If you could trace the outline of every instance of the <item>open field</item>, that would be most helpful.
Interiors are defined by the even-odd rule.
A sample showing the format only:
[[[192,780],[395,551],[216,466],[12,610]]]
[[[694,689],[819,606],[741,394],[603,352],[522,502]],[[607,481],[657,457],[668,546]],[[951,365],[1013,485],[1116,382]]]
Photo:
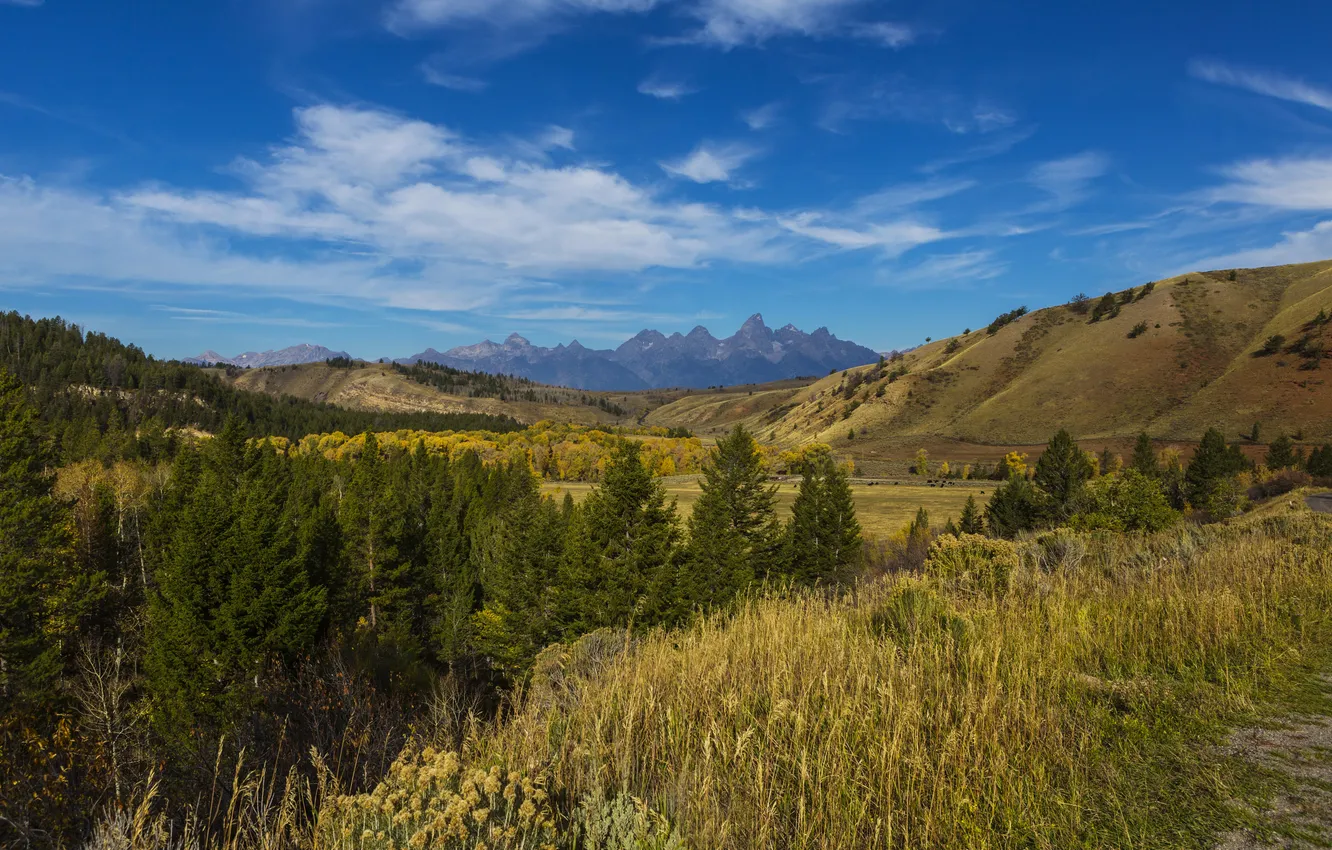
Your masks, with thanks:
[[[975,495],[978,504],[983,505],[995,486],[994,482],[975,482],[939,487],[910,483],[884,482],[851,484],[860,523],[866,535],[881,537],[897,532],[914,518],[918,508],[923,507],[929,512],[932,525],[943,526],[949,517],[957,519],[969,495]],[[664,480],[667,493],[677,499],[682,517],[687,517],[700,493],[697,478],[679,476]],[[567,492],[580,502],[595,485],[587,482],[545,482],[542,490],[560,499]],[[796,497],[798,482],[791,481],[778,483],[778,510],[783,518],[787,515]]]

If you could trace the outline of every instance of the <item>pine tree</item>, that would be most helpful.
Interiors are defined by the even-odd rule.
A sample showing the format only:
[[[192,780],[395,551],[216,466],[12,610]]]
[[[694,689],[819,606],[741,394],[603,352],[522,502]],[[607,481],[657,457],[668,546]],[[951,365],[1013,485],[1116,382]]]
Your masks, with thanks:
[[[560,570],[560,609],[557,614],[564,634],[581,634],[597,628],[651,620],[654,613],[676,608],[669,582],[679,529],[674,502],[669,502],[660,482],[652,477],[641,462],[639,443],[623,439],[613,450],[602,482],[584,501],[570,530]]]
[[[70,556],[62,507],[52,498],[52,457],[35,412],[28,402],[23,385],[0,368],[0,703],[8,709],[34,709],[51,699],[61,667],[60,640],[69,623],[69,611],[59,611],[57,601],[76,602],[66,595],[67,571]]]
[[[999,486],[995,491],[987,505],[985,515],[985,524],[991,533],[1001,537],[1012,537],[1022,531],[1034,529],[1047,509],[1047,498],[1027,479],[1015,476]]]
[[[1144,475],[1157,478],[1160,474],[1160,465],[1150,437],[1144,430],[1137,439],[1130,466]]]
[[[1317,477],[1332,477],[1332,445],[1325,444],[1320,448],[1316,448],[1311,452],[1306,465],[1308,473]]]
[[[702,492],[688,521],[689,535],[677,581],[677,591],[682,613],[698,606],[706,608],[724,603],[757,578],[764,576],[774,565],[776,540],[779,533],[775,512],[775,487],[768,484],[757,445],[743,426],[736,426],[729,436],[720,442],[704,469],[700,484]]]
[[[1237,446],[1227,446],[1223,435],[1217,428],[1208,428],[1185,471],[1185,488],[1188,501],[1195,506],[1202,506],[1217,483],[1244,470],[1248,463]]]
[[[1092,468],[1087,456],[1078,446],[1066,430],[1061,429],[1050,440],[1045,451],[1037,463],[1033,482],[1049,496],[1048,505],[1056,520],[1061,520],[1069,514],[1073,501],[1092,474]]]
[[[984,534],[984,520],[977,506],[974,495],[969,495],[960,516],[959,529],[962,533],[973,534]]]
[[[1269,446],[1265,462],[1267,467],[1272,470],[1277,470],[1289,468],[1295,468],[1300,465],[1301,457],[1292,440],[1288,436],[1282,435],[1275,439]]]
[[[862,556],[861,533],[850,488],[844,473],[836,467],[832,459],[826,455],[820,457],[806,469],[792,511],[786,534],[786,557],[788,574],[799,584],[808,585],[836,583],[849,579]]]

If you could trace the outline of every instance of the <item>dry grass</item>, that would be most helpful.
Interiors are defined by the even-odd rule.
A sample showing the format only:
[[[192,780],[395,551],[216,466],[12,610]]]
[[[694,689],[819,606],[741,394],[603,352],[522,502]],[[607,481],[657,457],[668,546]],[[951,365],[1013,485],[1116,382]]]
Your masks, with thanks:
[[[1071,574],[1020,570],[1004,598],[959,592],[929,578],[891,577],[848,601],[817,596],[754,600],[733,618],[714,617],[683,632],[651,636],[610,664],[565,704],[531,706],[475,743],[478,750],[524,768],[547,771],[554,785],[568,789],[622,788],[670,815],[697,847],[759,848],[1196,846],[1228,822],[1226,777],[1219,764],[1206,761],[1199,741],[1217,733],[1217,721],[1245,712],[1305,654],[1327,648],[1332,591],[1332,522],[1303,511],[1234,528],[1179,529],[1148,540],[1097,538]],[[927,616],[896,616],[903,607],[924,609]]]
[[[866,536],[885,537],[899,531],[914,518],[918,508],[924,507],[929,513],[932,525],[942,528],[949,518],[957,519],[968,497],[974,495],[981,506],[993,491],[993,483],[987,482],[945,487],[933,487],[916,484],[896,484],[884,482],[873,485],[851,484],[858,517]],[[696,479],[691,477],[676,477],[665,480],[664,484],[667,494],[677,499],[682,517],[687,517],[701,492]],[[567,492],[580,502],[593,488],[595,484],[579,482],[545,482],[542,490],[560,499]],[[777,503],[779,515],[785,518],[795,500],[799,485],[790,481],[778,484]]]
[[[999,848],[1202,847],[1245,820],[1231,798],[1249,792],[1241,766],[1218,752],[1229,725],[1252,716],[1260,701],[1294,690],[1332,652],[1332,519],[1282,499],[1258,514],[1224,527],[1183,526],[1151,537],[1061,535],[1078,556],[1053,559],[1034,542],[1000,546],[1006,581],[973,582],[981,552],[967,553],[968,569],[889,576],[842,598],[814,593],[757,597],[683,630],[631,639],[597,634],[582,641],[599,658],[563,669],[559,694],[540,692],[492,724],[474,723],[461,756],[411,749],[372,793],[351,797],[290,779],[237,781],[218,841],[170,839],[148,801],[104,821],[96,847],[353,848],[534,846],[624,848],[837,848],[894,847]],[[302,809],[319,811],[312,825],[292,815]]]
[[[898,452],[903,440],[953,439],[968,443],[1037,443],[1061,427],[1095,439],[1131,438],[1144,429],[1161,438],[1195,440],[1213,424],[1236,436],[1260,421],[1268,434],[1303,432],[1320,440],[1332,436],[1332,394],[1326,389],[1326,370],[1300,371],[1294,356],[1251,357],[1268,335],[1279,333],[1294,341],[1319,310],[1332,308],[1332,260],[1317,263],[1237,271],[1234,281],[1227,272],[1194,273],[1158,282],[1150,294],[1123,307],[1120,316],[1094,323],[1062,306],[1036,310],[989,336],[983,329],[926,344],[905,355],[910,374],[889,384],[885,378],[857,389],[852,399],[839,392],[842,374],[826,377],[807,387],[764,399],[739,390],[681,399],[651,412],[648,422],[667,425],[681,422],[718,432],[742,421],[766,442],[793,445],[820,440],[860,462]],[[1141,321],[1149,330],[1130,340],[1127,331]],[[849,370],[854,375],[874,370],[868,366]]]

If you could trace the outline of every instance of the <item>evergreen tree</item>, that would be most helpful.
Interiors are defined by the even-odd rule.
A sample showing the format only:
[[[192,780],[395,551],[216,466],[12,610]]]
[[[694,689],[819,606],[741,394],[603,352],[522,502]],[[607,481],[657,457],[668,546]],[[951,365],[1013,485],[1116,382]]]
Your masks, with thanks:
[[[1160,473],[1160,465],[1150,437],[1144,430],[1137,439],[1130,466],[1142,474],[1151,477],[1158,477]]]
[[[1051,438],[1035,469],[1034,482],[1048,495],[1047,505],[1056,521],[1062,520],[1070,514],[1073,501],[1092,474],[1092,467],[1087,455],[1081,450],[1068,432],[1062,429]]]
[[[636,441],[622,440],[614,449],[601,484],[585,500],[570,529],[560,569],[560,597],[557,619],[566,635],[586,633],[597,628],[651,620],[656,612],[676,608],[669,583],[679,528],[673,501],[669,502],[660,482],[651,476],[640,460],[640,446]]]
[[[848,580],[862,557],[861,532],[846,475],[837,468],[831,457],[822,455],[807,468],[802,479],[786,531],[786,552],[787,572],[798,584],[809,585],[834,583]]]
[[[58,611],[57,600],[73,603],[67,594],[69,552],[64,512],[52,495],[50,442],[42,435],[35,410],[26,400],[24,386],[0,368],[0,703],[8,709],[34,709],[53,697],[57,677],[61,669],[60,639],[69,622],[66,612]]]
[[[1189,502],[1196,506],[1202,506],[1218,483],[1244,470],[1247,466],[1247,461],[1236,446],[1227,446],[1223,435],[1217,428],[1208,428],[1185,471],[1185,491]]]
[[[704,469],[700,484],[702,492],[688,521],[689,535],[677,581],[678,600],[684,611],[700,606],[707,608],[724,603],[757,578],[764,576],[773,565],[779,531],[775,511],[775,486],[768,484],[757,445],[750,434],[738,424],[730,435],[720,442]]]
[[[1311,452],[1306,465],[1308,473],[1317,477],[1325,477],[1332,476],[1332,444],[1325,444],[1320,448],[1316,448]]]
[[[1282,435],[1275,439],[1269,446],[1265,462],[1267,467],[1272,470],[1278,470],[1288,468],[1296,468],[1300,465],[1301,457],[1292,440],[1288,436]]]
[[[1036,528],[1047,509],[1047,498],[1027,479],[1015,475],[997,488],[986,506],[985,523],[991,533],[998,536],[1011,538],[1020,532]]]
[[[977,506],[974,495],[969,495],[961,514],[959,525],[959,529],[962,533],[973,534],[983,534],[985,530],[983,517]]]

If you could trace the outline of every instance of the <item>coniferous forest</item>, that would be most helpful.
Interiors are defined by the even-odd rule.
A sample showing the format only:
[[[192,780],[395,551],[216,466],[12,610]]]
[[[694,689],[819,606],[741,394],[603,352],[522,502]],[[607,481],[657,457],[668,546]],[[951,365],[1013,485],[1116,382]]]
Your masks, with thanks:
[[[0,689],[5,697],[0,773],[19,780],[4,790],[6,840],[62,843],[83,834],[102,805],[154,771],[171,799],[192,800],[202,784],[218,782],[217,764],[307,769],[312,746],[341,784],[353,790],[379,778],[446,690],[480,712],[493,712],[502,695],[520,687],[539,650],[602,628],[643,629],[680,624],[698,610],[717,608],[757,582],[819,584],[849,577],[861,556],[860,534],[845,477],[826,455],[808,465],[792,522],[778,522],[754,440],[740,428],[721,444],[706,474],[703,499],[685,526],[631,439],[618,442],[603,481],[581,505],[542,497],[530,466],[379,447],[372,433],[354,460],[295,455],[249,433],[269,420],[230,413],[214,438],[178,445],[171,460],[144,456],[68,463],[55,475],[62,421],[43,422],[33,401],[52,398],[6,374],[0,381],[0,625]],[[142,360],[114,385],[138,386],[174,372]],[[77,369],[106,363],[99,343]],[[152,408],[170,421],[175,408]]]
[[[1035,834],[1102,847],[1123,825],[1101,814],[1167,797],[1192,827],[1165,819],[1159,828],[1192,838],[1221,823],[1230,774],[1194,768],[1200,745],[1234,714],[1322,657],[1332,528],[1276,498],[1328,475],[1332,446],[1305,451],[1279,435],[1259,463],[1210,428],[1187,461],[1140,434],[1130,460],[1084,451],[1067,431],[1056,432],[1034,465],[1011,451],[993,471],[1000,485],[940,529],[923,508],[899,534],[863,540],[847,471],[824,445],[805,446],[785,461],[801,478],[790,512],[779,512],[768,447],[738,425],[705,453],[693,510],[680,513],[648,436],[600,434],[597,483],[582,502],[545,495],[533,456],[406,425],[478,425],[511,432],[517,423],[492,417],[384,417],[236,392],[198,368],[153,360],[130,346],[56,322],[9,316],[0,379],[0,803],[0,846],[110,848],[511,847],[651,849],[735,846],[865,846],[880,832],[864,812],[901,813],[949,846],[1017,817]],[[969,736],[1004,789],[976,804],[956,741]],[[303,429],[367,426],[326,452]],[[1138,733],[1149,739],[1119,750],[1106,744]],[[826,771],[817,788],[802,778],[806,770]]]

